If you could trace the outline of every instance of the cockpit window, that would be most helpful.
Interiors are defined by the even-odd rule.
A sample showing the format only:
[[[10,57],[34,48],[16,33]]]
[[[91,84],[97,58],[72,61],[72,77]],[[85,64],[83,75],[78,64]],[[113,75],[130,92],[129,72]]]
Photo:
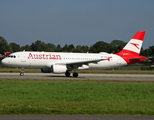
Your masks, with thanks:
[[[12,58],[16,58],[16,56],[14,55],[10,55],[7,57]]]

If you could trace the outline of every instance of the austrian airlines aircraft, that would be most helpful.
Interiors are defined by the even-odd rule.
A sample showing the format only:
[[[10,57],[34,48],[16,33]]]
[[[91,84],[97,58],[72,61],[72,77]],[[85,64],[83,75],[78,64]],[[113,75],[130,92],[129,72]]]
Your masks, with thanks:
[[[78,69],[106,69],[113,68],[126,65],[132,64],[143,61],[147,60],[146,56],[141,56],[139,55],[143,41],[145,33],[145,31],[138,31],[135,35],[126,45],[119,53],[113,54],[109,54],[105,52],[95,53],[71,53],[51,52],[33,52],[29,51],[17,52],[11,54],[7,57],[2,60],[2,64],[12,67],[21,67],[22,69],[20,75],[24,75],[23,67],[24,68],[41,68],[41,71],[45,73],[51,73],[51,72],[56,74],[63,73],[68,77],[70,76],[70,72],[68,71],[74,71],[73,76],[74,77],[78,77],[78,73],[75,71]]]

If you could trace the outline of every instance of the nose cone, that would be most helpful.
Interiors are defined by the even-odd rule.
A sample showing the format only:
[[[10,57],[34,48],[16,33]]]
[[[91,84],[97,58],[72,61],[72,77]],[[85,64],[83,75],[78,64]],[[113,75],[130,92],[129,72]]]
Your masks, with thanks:
[[[8,64],[7,63],[6,59],[5,58],[0,62],[4,65]]]

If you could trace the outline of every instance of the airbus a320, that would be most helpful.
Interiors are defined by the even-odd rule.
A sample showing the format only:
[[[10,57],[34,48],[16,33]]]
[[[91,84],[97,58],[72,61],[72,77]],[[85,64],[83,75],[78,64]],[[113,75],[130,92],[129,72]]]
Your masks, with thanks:
[[[73,76],[74,77],[78,77],[78,72],[77,74],[76,70],[81,69],[107,69],[114,68],[127,65],[136,63],[147,60],[148,59],[144,56],[139,56],[142,45],[145,33],[145,31],[138,31],[126,45],[121,51],[115,54],[110,54],[105,52],[95,53],[72,53],[52,52],[36,52],[28,51],[16,52],[11,54],[7,57],[2,60],[2,64],[12,67],[21,67],[22,69],[21,74],[20,72],[21,77],[24,73],[23,68],[40,68],[43,73],[53,73],[57,74],[64,73],[68,78],[71,74],[70,71],[74,71]]]

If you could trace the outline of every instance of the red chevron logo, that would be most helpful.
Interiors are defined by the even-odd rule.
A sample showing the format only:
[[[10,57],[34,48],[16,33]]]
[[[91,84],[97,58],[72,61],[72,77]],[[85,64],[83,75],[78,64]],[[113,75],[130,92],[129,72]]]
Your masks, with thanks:
[[[133,45],[138,49],[139,49],[139,46],[138,48],[139,44],[133,43],[129,43]]]
[[[110,61],[110,59],[113,57],[108,57],[107,60]]]

